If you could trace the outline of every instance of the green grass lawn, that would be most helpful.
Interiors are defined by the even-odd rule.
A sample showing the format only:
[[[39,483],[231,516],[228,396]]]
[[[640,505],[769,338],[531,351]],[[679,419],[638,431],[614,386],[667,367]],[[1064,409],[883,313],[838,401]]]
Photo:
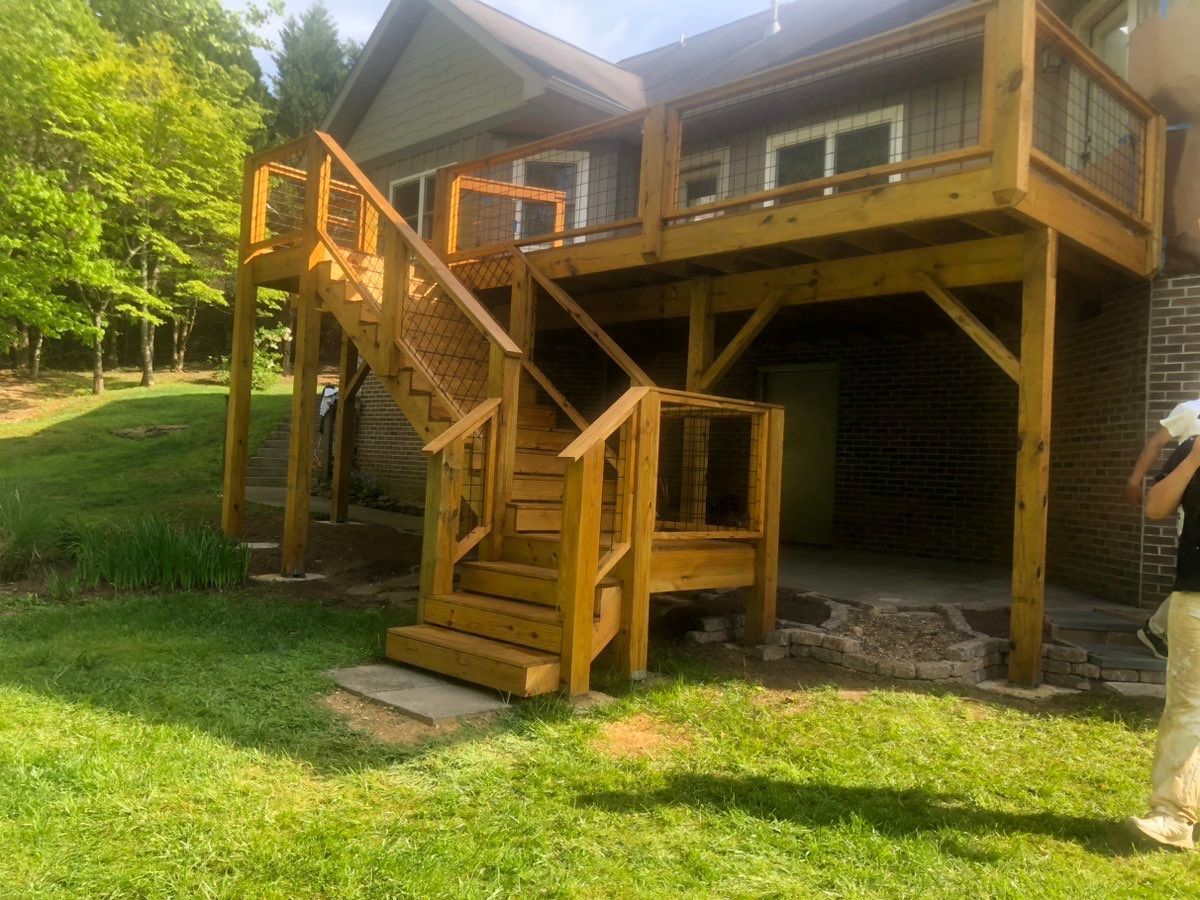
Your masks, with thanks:
[[[526,703],[494,722],[393,745],[355,729],[321,701],[333,690],[326,669],[380,657],[383,631],[403,613],[332,608],[266,593],[119,595],[57,603],[0,591],[0,897],[238,897],[321,898],[557,896],[596,897],[1123,897],[1200,896],[1200,856],[1133,852],[1115,823],[1142,808],[1154,735],[1154,708],[1091,697],[1028,710],[977,697],[893,689],[881,680],[871,692],[841,693],[818,667],[794,662],[806,680],[772,691],[664,644],[653,645],[651,667],[669,676],[635,692],[600,681],[619,701],[583,719],[554,699]],[[0,427],[0,471],[38,491],[64,513],[212,515],[216,509],[224,399],[213,385],[167,385],[69,401],[44,418]],[[130,425],[178,423],[190,429],[152,442],[124,441],[110,432]],[[287,411],[282,390],[255,401],[276,419]],[[258,436],[272,424],[260,413]]]
[[[99,397],[76,395],[78,380],[51,374],[45,387],[49,413],[0,424],[0,483],[24,485],[48,505],[64,514],[113,517],[156,513],[178,520],[214,517],[218,511],[227,389],[211,383],[165,380],[153,389],[136,387],[133,379],[111,378],[114,388]],[[289,411],[290,384],[282,381],[269,391],[255,394],[252,403],[251,447],[256,447]],[[114,431],[143,425],[182,425],[188,429],[145,441],[115,436]]]

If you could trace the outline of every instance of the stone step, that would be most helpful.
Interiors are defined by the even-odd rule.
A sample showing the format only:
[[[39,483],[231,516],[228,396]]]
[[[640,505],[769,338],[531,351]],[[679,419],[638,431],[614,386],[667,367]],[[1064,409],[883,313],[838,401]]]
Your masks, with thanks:
[[[1158,659],[1142,646],[1132,647],[1104,644],[1085,644],[1081,647],[1087,652],[1089,662],[1100,667],[1101,679],[1108,681],[1138,682],[1147,683],[1161,683],[1165,681],[1166,662]]]

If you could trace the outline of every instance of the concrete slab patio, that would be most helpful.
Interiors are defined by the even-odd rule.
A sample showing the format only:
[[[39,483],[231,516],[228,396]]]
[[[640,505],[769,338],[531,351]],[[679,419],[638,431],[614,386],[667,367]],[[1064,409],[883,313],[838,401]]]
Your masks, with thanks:
[[[503,710],[509,706],[496,692],[464,684],[433,673],[396,664],[373,664],[333,670],[327,673],[345,690],[390,707],[410,717],[430,725],[448,724],[465,717]]]

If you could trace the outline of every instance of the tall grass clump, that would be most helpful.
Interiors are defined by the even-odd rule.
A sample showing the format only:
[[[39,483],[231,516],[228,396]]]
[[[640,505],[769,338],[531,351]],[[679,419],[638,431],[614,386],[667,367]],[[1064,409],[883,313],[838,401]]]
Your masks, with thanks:
[[[81,588],[95,588],[105,584],[118,589],[171,588],[186,590],[211,588],[220,589],[233,588],[246,580],[249,564],[249,549],[208,525],[174,525],[156,517],[117,524],[78,523],[69,530],[66,547],[74,561],[76,583]]]
[[[17,580],[29,577],[35,573],[54,549],[57,535],[57,525],[49,510],[26,490],[9,485],[0,489],[0,580]]]

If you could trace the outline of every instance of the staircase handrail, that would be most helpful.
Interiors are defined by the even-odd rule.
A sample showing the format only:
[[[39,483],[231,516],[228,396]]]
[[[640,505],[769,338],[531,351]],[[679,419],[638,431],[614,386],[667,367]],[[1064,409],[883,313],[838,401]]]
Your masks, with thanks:
[[[485,335],[489,342],[510,358],[520,358],[523,352],[500,325],[427,244],[398,213],[335,140],[324,132],[316,131],[315,136],[337,163],[342,166],[351,181],[366,197],[386,221],[399,232],[408,252],[432,275],[434,280],[469,320]]]

